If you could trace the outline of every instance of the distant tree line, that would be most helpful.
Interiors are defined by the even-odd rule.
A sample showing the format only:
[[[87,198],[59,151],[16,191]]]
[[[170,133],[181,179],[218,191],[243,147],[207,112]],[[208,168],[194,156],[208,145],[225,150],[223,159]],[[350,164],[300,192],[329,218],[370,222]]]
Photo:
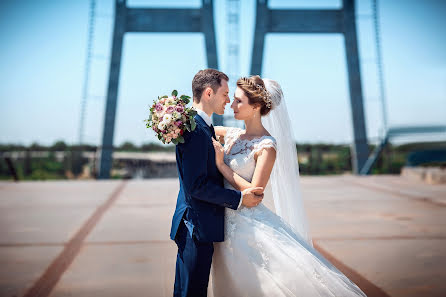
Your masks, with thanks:
[[[27,146],[19,144],[0,144],[0,179],[4,180],[8,180],[12,179],[11,169],[6,158],[6,153],[19,152],[24,153],[24,157],[13,160],[11,157],[9,161],[14,166],[15,172],[20,180],[40,180],[63,179],[69,179],[77,177],[82,173],[83,167],[87,164],[88,160],[82,156],[82,152],[96,152],[99,146],[87,144],[79,145],[78,144],[72,145],[68,144],[63,141],[56,141],[54,144],[47,146],[37,143],[33,143]],[[139,146],[127,141],[118,146],[114,146],[114,151],[119,152],[175,152],[175,145],[168,146],[155,143],[146,143]],[[45,157],[32,157],[31,154],[36,152],[49,152]],[[63,160],[57,157],[57,152],[64,152]]]
[[[63,141],[56,141],[53,145],[47,146],[41,145],[37,143],[33,143],[29,146],[13,144],[0,144],[0,152],[23,151],[65,151],[86,151],[95,152],[99,146],[86,144],[80,145],[71,145],[67,144]],[[148,143],[138,146],[128,141],[114,147],[114,151],[131,151],[138,152],[161,151],[175,151],[175,146],[171,145],[162,145],[155,143]]]
[[[23,157],[12,161],[19,179],[26,180],[65,179],[75,178],[80,175],[88,160],[82,156],[82,152],[96,152],[98,147],[94,145],[70,145],[62,141],[56,141],[53,145],[47,146],[34,143],[28,146],[13,144],[0,144],[0,179],[7,180],[12,178],[11,172],[6,159],[6,152],[22,152]],[[350,145],[318,144],[296,144],[300,170],[301,175],[317,175],[340,174],[352,171]],[[413,151],[429,149],[446,148],[446,142],[434,142],[430,143],[415,143],[397,146],[388,144],[372,169],[372,174],[399,174],[401,169],[405,165],[408,154]],[[163,145],[156,143],[146,143],[139,146],[127,141],[113,149],[118,152],[175,152],[175,145]],[[49,152],[43,157],[31,157],[31,152]],[[370,152],[374,151],[374,146],[370,145]],[[58,152],[64,152],[63,159]],[[434,165],[445,166],[446,164],[440,163]]]

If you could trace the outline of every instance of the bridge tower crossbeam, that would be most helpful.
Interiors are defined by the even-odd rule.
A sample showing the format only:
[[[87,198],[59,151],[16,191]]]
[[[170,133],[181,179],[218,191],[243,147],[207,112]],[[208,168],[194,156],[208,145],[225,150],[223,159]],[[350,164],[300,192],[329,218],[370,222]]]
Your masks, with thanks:
[[[208,67],[218,69],[218,65],[213,12],[213,0],[202,0],[202,4],[201,8],[183,8],[179,9],[173,8],[166,9],[162,8],[131,8],[126,6],[126,0],[115,0],[115,10],[114,25],[108,87],[107,92],[105,113],[102,140],[102,146],[100,147],[99,170],[98,178],[103,179],[109,178],[112,164],[113,141],[120,71],[123,41],[125,33],[129,32],[164,33],[178,32],[189,33],[203,33],[205,38],[205,42],[207,61]],[[215,125],[221,125],[223,120],[221,116],[216,115],[213,119]]]

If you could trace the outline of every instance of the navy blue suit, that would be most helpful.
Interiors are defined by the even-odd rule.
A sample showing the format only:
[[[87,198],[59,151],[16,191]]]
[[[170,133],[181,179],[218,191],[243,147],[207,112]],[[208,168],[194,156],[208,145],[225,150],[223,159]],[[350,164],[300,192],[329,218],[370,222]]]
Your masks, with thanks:
[[[197,125],[195,130],[184,134],[185,143],[176,145],[176,157],[180,186],[175,212],[173,217],[170,238],[176,242],[178,249],[175,281],[174,296],[206,296],[213,253],[213,242],[220,242],[224,240],[224,207],[237,209],[242,194],[238,191],[223,188],[223,177],[216,167],[215,158],[215,153],[211,139],[213,135],[211,129],[200,116],[196,114],[195,119]]]

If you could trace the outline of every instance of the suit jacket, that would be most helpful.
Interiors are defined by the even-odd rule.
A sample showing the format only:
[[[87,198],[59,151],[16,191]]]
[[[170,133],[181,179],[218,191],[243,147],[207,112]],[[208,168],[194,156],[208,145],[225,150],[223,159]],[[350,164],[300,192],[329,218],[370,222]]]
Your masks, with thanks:
[[[193,225],[193,233],[199,241],[206,242],[217,242],[224,241],[224,207],[237,209],[241,198],[241,192],[223,188],[223,177],[216,167],[215,158],[215,153],[212,141],[212,134],[211,129],[199,115],[195,115],[195,120],[197,125],[194,131],[184,133],[185,143],[181,143],[176,146],[176,161],[180,185],[175,212],[173,216],[170,237],[174,241],[180,223],[183,218]]]

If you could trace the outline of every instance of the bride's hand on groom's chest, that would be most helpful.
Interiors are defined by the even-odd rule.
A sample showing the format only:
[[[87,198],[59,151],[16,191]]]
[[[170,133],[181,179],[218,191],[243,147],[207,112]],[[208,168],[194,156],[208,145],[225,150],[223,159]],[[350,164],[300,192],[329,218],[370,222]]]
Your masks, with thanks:
[[[224,137],[223,137],[219,135],[216,136],[218,142],[223,146],[224,146],[225,142],[224,141]]]

